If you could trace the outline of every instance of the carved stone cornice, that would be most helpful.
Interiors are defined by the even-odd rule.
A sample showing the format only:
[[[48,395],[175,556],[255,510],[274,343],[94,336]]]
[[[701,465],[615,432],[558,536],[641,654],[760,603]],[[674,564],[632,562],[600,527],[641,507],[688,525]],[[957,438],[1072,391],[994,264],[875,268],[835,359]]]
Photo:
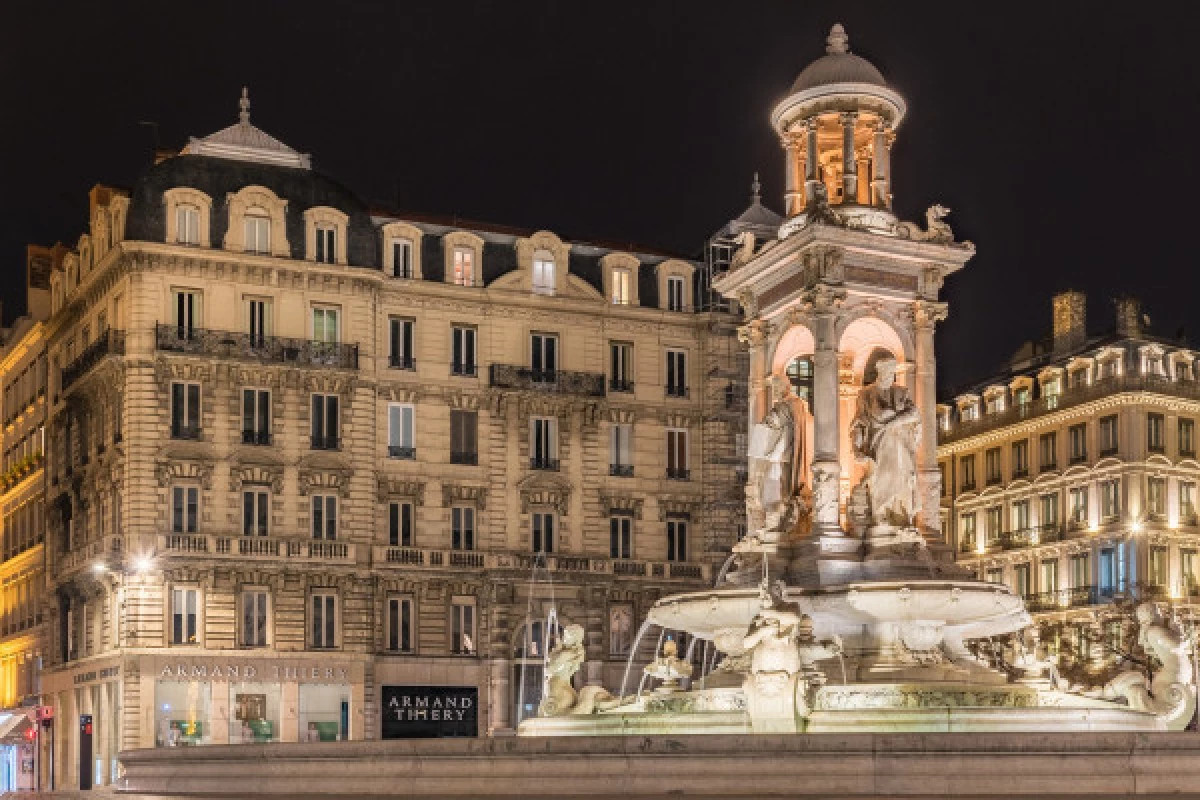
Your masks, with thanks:
[[[443,506],[448,508],[454,505],[472,505],[479,510],[486,510],[486,503],[488,492],[486,487],[463,485],[448,483],[442,483]]]
[[[633,495],[627,492],[621,492],[601,490],[599,494],[599,499],[601,506],[601,513],[607,517],[611,516],[614,512],[632,515],[637,521],[642,519],[644,499]]]
[[[423,481],[389,477],[381,474],[378,478],[378,499],[381,504],[392,499],[409,499],[416,505],[420,506],[424,504],[425,483]]]
[[[327,468],[300,469],[298,476],[298,488],[301,495],[306,496],[318,491],[333,491],[343,498],[349,497],[350,479],[353,472],[349,469]]]

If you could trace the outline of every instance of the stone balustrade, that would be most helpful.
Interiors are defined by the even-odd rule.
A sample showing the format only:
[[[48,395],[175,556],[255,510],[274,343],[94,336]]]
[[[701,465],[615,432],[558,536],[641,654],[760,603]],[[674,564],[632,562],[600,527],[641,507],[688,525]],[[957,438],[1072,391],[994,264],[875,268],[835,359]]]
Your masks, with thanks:
[[[354,564],[357,559],[357,549],[354,543],[339,541],[267,536],[247,536],[235,534],[188,533],[167,533],[158,536],[158,553],[167,555],[186,554],[216,558],[228,558],[257,561],[274,561],[278,560],[312,562]]]
[[[606,575],[621,577],[638,577],[665,580],[707,582],[711,581],[711,565],[693,562],[663,562],[590,557],[585,555],[516,553],[499,551],[472,551],[377,545],[372,547],[372,563],[374,567],[385,568],[514,570],[524,572],[541,569],[551,573]]]

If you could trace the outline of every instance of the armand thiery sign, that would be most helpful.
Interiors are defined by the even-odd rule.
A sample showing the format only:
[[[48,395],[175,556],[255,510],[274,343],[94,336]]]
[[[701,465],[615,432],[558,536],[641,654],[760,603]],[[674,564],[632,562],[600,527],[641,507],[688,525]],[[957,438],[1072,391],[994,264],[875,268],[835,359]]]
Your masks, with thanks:
[[[386,739],[411,738],[473,737],[478,735],[478,687],[424,686],[386,686],[382,686],[382,737]]]

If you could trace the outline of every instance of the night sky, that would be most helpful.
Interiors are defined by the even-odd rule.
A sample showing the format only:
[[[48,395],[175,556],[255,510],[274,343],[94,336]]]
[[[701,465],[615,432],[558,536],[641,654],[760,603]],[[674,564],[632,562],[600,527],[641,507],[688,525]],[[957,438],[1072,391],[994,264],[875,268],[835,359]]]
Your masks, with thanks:
[[[302,152],[376,205],[552,230],[568,238],[602,238],[695,255],[706,236],[746,206],[752,172],[761,170],[768,205],[782,208],[782,155],[767,116],[801,68],[822,53],[831,23],[845,24],[853,51],[873,61],[910,105],[893,154],[895,203],[902,218],[919,219],[934,201],[950,206],[956,233],[977,243],[978,255],[943,291],[952,308],[939,338],[940,383],[952,387],[987,375],[1025,340],[1047,332],[1050,294],[1068,287],[1088,291],[1091,329],[1111,325],[1111,296],[1128,291],[1144,298],[1156,334],[1173,338],[1185,325],[1193,344],[1199,343],[1197,255],[1187,247],[1200,227],[1199,4],[1045,0],[1037,3],[673,2],[253,2],[234,3],[6,3],[0,14],[0,262],[12,277],[0,285],[7,323],[23,305],[24,243],[75,242],[87,222],[86,191],[97,181],[127,187],[151,161],[155,121],[161,144],[174,147],[234,123],[241,85],[250,86],[253,122]]]

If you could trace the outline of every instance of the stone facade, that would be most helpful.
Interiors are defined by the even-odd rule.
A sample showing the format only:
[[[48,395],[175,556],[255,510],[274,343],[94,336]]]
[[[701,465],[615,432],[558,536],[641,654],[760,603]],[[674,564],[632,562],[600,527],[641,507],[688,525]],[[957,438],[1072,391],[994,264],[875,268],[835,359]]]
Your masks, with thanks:
[[[634,640],[633,623],[663,592],[708,587],[741,526],[745,413],[728,390],[740,355],[734,314],[707,310],[695,262],[525,231],[372,211],[293,151],[249,124],[246,110],[242,121],[153,166],[129,193],[98,186],[91,194],[91,228],[53,271],[53,311],[44,327],[51,386],[48,473],[50,597],[44,698],[61,722],[55,753],[58,786],[78,785],[78,715],[93,714],[97,783],[112,781],[117,750],[170,744],[379,738],[382,686],[460,687],[478,692],[477,734],[504,732],[539,702],[543,654],[561,626],[576,622],[586,629],[586,679],[618,685]]]
[[[1054,299],[1054,343],[1044,349],[1030,344],[1018,354],[1010,369],[939,407],[939,464],[944,478],[941,505],[944,529],[958,551],[958,562],[975,570],[980,578],[1004,583],[1023,596],[1035,620],[1071,620],[1085,652],[1097,634],[1118,641],[1125,624],[1112,608],[1113,601],[1146,596],[1190,609],[1200,594],[1197,505],[1200,464],[1196,457],[1196,424],[1200,417],[1200,386],[1196,354],[1180,343],[1148,335],[1124,318],[1117,333],[1087,339],[1080,328],[1084,312],[1082,295],[1072,291]],[[1067,307],[1076,323],[1064,330],[1059,317]],[[1118,315],[1127,317],[1128,299],[1118,303]],[[1118,624],[1100,627],[1109,618]]]

